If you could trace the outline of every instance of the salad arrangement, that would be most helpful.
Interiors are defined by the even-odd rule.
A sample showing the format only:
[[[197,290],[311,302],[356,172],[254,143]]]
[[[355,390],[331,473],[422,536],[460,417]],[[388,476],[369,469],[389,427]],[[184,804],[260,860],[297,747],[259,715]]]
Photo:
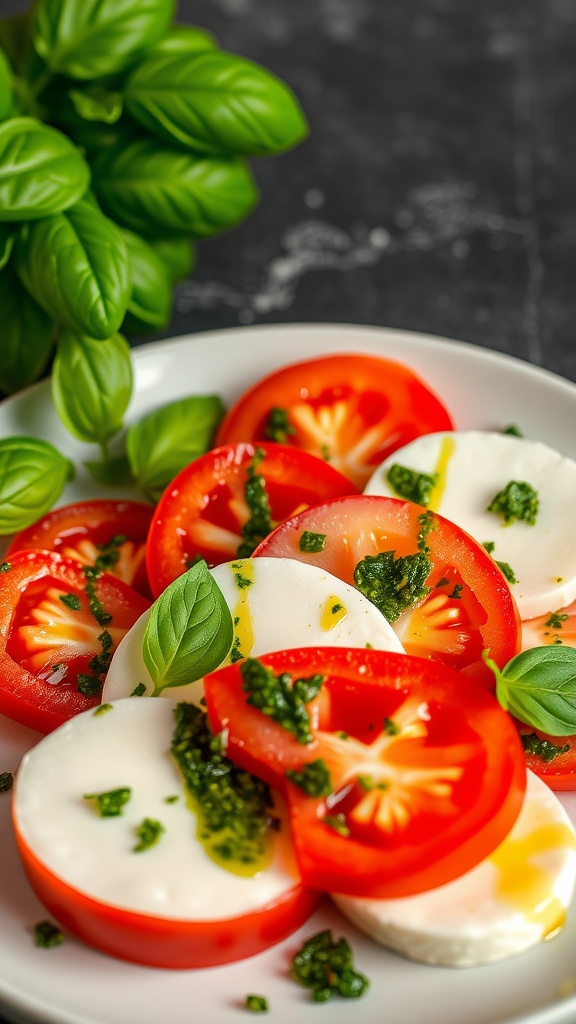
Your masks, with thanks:
[[[330,732],[325,715],[339,706],[340,696],[325,696],[333,691],[337,695],[343,662],[357,681],[354,685],[359,685],[366,669],[358,674],[362,666],[379,665],[377,673],[403,682],[395,681],[396,703],[378,711],[378,720],[389,721],[391,730],[399,724],[394,719],[400,718],[399,734],[415,725],[409,715],[405,722],[399,710],[399,691],[405,699],[408,685],[403,673],[409,673],[412,685],[417,669],[424,673],[425,680],[431,681],[435,674],[441,676],[445,686],[454,674],[460,688],[458,699],[453,692],[449,702],[453,709],[463,697],[462,672],[468,668],[468,684],[471,700],[484,701],[494,720],[494,728],[485,730],[493,734],[496,726],[504,728],[510,739],[503,744],[505,756],[510,759],[506,770],[495,773],[508,782],[501,787],[505,790],[504,802],[499,804],[500,811],[495,813],[495,805],[482,807],[485,819],[494,828],[500,814],[499,837],[489,841],[486,847],[478,846],[479,827],[472,826],[471,835],[477,838],[467,846],[460,832],[454,848],[462,852],[466,848],[477,845],[476,863],[509,832],[512,821],[517,817],[525,782],[525,760],[517,728],[488,691],[494,689],[494,677],[486,665],[486,650],[490,642],[492,661],[498,666],[499,671],[510,682],[527,674],[505,667],[520,646],[520,628],[509,583],[490,554],[482,547],[482,543],[461,534],[457,526],[446,522],[424,504],[416,505],[396,496],[395,498],[371,496],[369,499],[358,494],[358,485],[350,483],[325,502],[312,507],[309,496],[294,492],[288,496],[276,495],[278,477],[266,477],[266,468],[280,448],[281,457],[288,458],[285,452],[288,448],[293,457],[295,449],[290,443],[297,428],[289,416],[280,416],[282,406],[274,404],[273,429],[277,431],[279,422],[285,437],[266,442],[257,433],[243,442],[229,441],[230,452],[217,466],[215,495],[200,512],[190,517],[190,522],[195,523],[185,536],[182,518],[176,520],[179,543],[172,552],[172,581],[163,576],[161,582],[156,563],[157,550],[171,545],[152,541],[152,530],[148,542],[149,583],[153,592],[161,595],[156,604],[156,634],[146,633],[146,644],[160,653],[165,661],[177,666],[181,673],[192,648],[196,657],[197,647],[194,643],[179,643],[179,638],[186,635],[186,625],[190,622],[194,625],[194,614],[189,611],[200,607],[200,596],[209,603],[209,615],[201,615],[204,623],[209,623],[203,634],[203,646],[210,649],[216,636],[222,639],[222,649],[215,651],[213,664],[201,663],[198,676],[207,676],[204,682],[211,728],[218,734],[221,724],[228,730],[227,744],[234,764],[238,760],[238,753],[234,759],[233,750],[247,750],[247,742],[262,733],[282,737],[285,745],[299,753],[293,769],[299,780],[291,779],[288,786],[285,782],[294,839],[299,852],[298,868],[302,874],[302,851],[310,848],[307,842],[299,850],[298,827],[295,822],[319,823],[318,806],[331,795],[324,792],[327,783],[321,768],[316,774],[314,785],[320,786],[314,797],[298,783],[308,774],[307,765],[312,762],[303,757],[290,729],[287,729],[268,709],[269,694],[264,703],[254,705],[249,715],[266,716],[257,727],[247,725],[247,733],[243,733],[237,706],[232,714],[217,708],[216,695],[220,691],[227,700],[236,693],[236,681],[242,680],[242,665],[254,663],[242,659],[251,652],[237,645],[234,658],[234,634],[232,612],[218,600],[218,590],[210,582],[210,574],[205,572],[204,561],[195,562],[195,555],[201,554],[209,564],[247,561],[254,565],[257,574],[259,560],[263,563],[286,555],[282,549],[286,535],[297,538],[299,553],[296,558],[306,564],[322,562],[323,557],[330,560],[326,564],[334,578],[347,579],[350,565],[354,569],[362,563],[365,569],[374,567],[369,560],[374,555],[358,547],[360,521],[364,528],[369,521],[374,532],[373,511],[357,513],[354,510],[378,507],[378,515],[383,515],[383,522],[377,522],[378,529],[382,531],[376,546],[379,552],[395,551],[395,559],[386,558],[385,570],[378,575],[368,573],[368,583],[363,578],[365,571],[355,581],[365,598],[374,604],[374,582],[392,576],[395,579],[394,587],[395,606],[391,609],[390,592],[384,595],[381,608],[398,631],[406,651],[419,634],[418,658],[413,653],[388,655],[357,649],[351,654],[335,657],[337,670],[332,668],[327,649],[319,652],[319,661],[314,661],[314,653],[304,649],[299,653],[278,656],[280,660],[272,663],[274,677],[280,678],[288,672],[291,681],[283,698],[291,697],[292,689],[297,689],[297,680],[322,676],[327,666],[326,677],[317,685],[316,693],[308,691],[302,699],[314,722],[318,723],[322,733]],[[116,562],[127,564],[132,560],[142,566],[142,558],[133,558],[139,543],[129,536],[127,540],[123,531],[114,532],[105,539],[102,533],[88,538],[97,552],[96,558],[82,559],[87,568],[93,567],[99,556],[109,559],[106,573]],[[174,499],[174,490],[180,498],[181,507],[177,512],[181,516],[190,495],[193,496],[198,489],[206,494],[210,494],[205,475],[195,482],[191,469],[184,469],[183,487],[178,480],[167,491],[153,512],[153,529],[159,523],[166,529],[170,509],[164,503],[170,497]],[[343,719],[348,720],[351,738],[359,742],[364,731],[375,728],[370,722],[352,723],[350,712],[343,707],[333,726],[339,752],[335,762],[330,758],[336,756],[334,747],[330,756],[323,747],[324,756],[321,758],[332,779],[341,771],[342,747],[346,747],[347,740],[336,735],[344,730]],[[397,817],[399,805],[394,792],[385,798],[378,791],[378,780],[374,777],[374,764],[371,767],[371,773],[357,770],[355,779],[363,778],[367,786],[358,785],[362,792],[348,798],[356,807],[367,800],[373,808],[389,805],[387,813]],[[241,755],[239,768],[254,768],[254,763],[258,764],[257,776],[276,787],[279,785],[277,767],[274,764],[263,770],[260,754],[256,751],[256,762],[252,751],[247,765],[242,763]],[[26,629],[34,619],[35,609],[33,606],[39,594],[42,576],[35,577],[28,605],[20,608],[19,630]],[[107,655],[117,648],[118,638],[114,638],[112,643],[99,639],[97,649],[91,658],[105,656],[87,672],[81,672],[81,676],[90,675],[101,678],[106,674],[95,669],[103,668]],[[66,564],[75,547],[74,527],[68,521],[63,537],[54,542],[59,551],[57,561]],[[85,593],[89,575],[84,571],[83,585],[66,581],[67,592],[85,605],[90,615],[90,594]],[[19,553],[17,540],[6,557],[6,564],[19,566],[20,560],[32,561],[32,556],[26,553],[35,549],[24,546]],[[108,574],[98,571],[95,582],[95,598],[100,602],[106,616],[106,601],[98,593]],[[333,816],[343,829],[350,827],[346,802]],[[500,626],[493,630],[493,642],[486,640],[485,630],[493,615],[501,614]],[[444,876],[436,876],[436,881],[421,881],[414,892],[444,884],[449,880]],[[342,538],[347,538],[344,546],[354,557],[348,556],[345,573],[341,566],[347,561],[332,545],[333,538],[337,548]],[[208,671],[217,667],[230,649],[233,664],[212,675]],[[403,748],[399,740],[384,730],[384,747]],[[158,678],[155,678],[159,658],[146,657],[146,664],[157,686]],[[337,846],[348,838],[329,824]],[[568,648],[558,643],[547,650],[568,655]],[[329,387],[317,403],[316,410],[327,406]],[[381,538],[394,531],[390,547],[382,547]],[[97,637],[101,638],[111,624],[98,623]],[[60,652],[49,659],[51,672],[59,664]],[[403,890],[396,877],[396,896],[409,895],[410,889]],[[375,443],[371,454],[377,453],[372,467],[384,456]],[[256,545],[254,559],[245,548],[239,551],[242,544]],[[443,418],[435,429],[446,429],[446,418],[450,418],[444,409]],[[198,520],[205,547],[198,551]],[[256,664],[270,668],[264,652]],[[98,706],[99,693],[88,697],[95,708]],[[164,684],[177,685],[171,675],[164,676]],[[475,787],[469,782],[466,788],[468,802]],[[332,886],[332,891],[343,892],[341,880]],[[78,525],[78,534],[86,540],[85,526]],[[169,622],[172,641],[166,641],[166,623]],[[47,534],[55,536],[49,516]],[[270,534],[270,528],[285,519],[286,523],[278,527]],[[316,741],[307,739],[305,745],[312,743],[311,750],[316,750]],[[344,527],[335,528],[340,513]],[[65,617],[75,610],[64,605]],[[62,603],[60,594],[47,598]],[[406,742],[418,745],[418,740],[406,737]],[[165,610],[167,600],[171,608],[167,619]],[[75,716],[70,721],[71,726],[82,719]],[[41,525],[31,528],[43,535]],[[426,630],[431,647],[426,651]],[[383,894],[372,890],[372,899]],[[210,625],[215,613],[219,623]],[[491,799],[499,800],[500,798],[491,790]],[[318,874],[311,886],[318,888]],[[414,801],[407,801],[410,809],[414,811]],[[419,818],[421,830],[427,818]],[[241,529],[252,520],[249,531]],[[566,661],[568,672],[572,671],[569,658]],[[502,744],[494,744],[502,755]],[[227,541],[221,550],[218,545],[224,539]],[[495,650],[494,644],[502,643],[499,651]],[[358,395],[357,389],[350,389],[350,394]],[[342,403],[342,392],[335,396]],[[13,569],[6,569],[6,580]],[[435,864],[441,863],[437,851]],[[400,575],[389,569],[401,569]],[[405,869],[401,869],[401,877],[406,877]],[[286,511],[286,501],[293,506]],[[559,616],[570,613],[558,610]],[[386,889],[387,898],[394,893]],[[35,634],[39,624],[31,628]],[[324,449],[324,458],[331,453]],[[421,730],[422,719],[416,723]],[[63,719],[71,713],[64,711]],[[565,755],[557,754],[555,761]],[[225,444],[219,444],[219,448],[227,448]],[[161,849],[162,838],[156,848]],[[406,576],[411,586],[406,587]],[[46,617],[52,621],[52,612]],[[197,460],[203,464],[204,456]],[[324,627],[326,637],[330,632]],[[309,512],[302,505],[309,505]],[[284,473],[278,475],[284,481]],[[435,602],[432,608],[425,606]],[[187,607],[188,617],[183,614]],[[475,681],[469,682],[470,674]],[[160,568],[165,574],[166,566]],[[288,491],[292,481],[288,480]],[[235,545],[231,551],[233,537]],[[295,557],[291,549],[290,558]],[[388,877],[394,879],[392,871]],[[569,746],[571,737],[566,738]],[[296,512],[296,519],[290,514]],[[557,738],[553,741],[559,747]],[[225,419],[221,429],[225,429]]]

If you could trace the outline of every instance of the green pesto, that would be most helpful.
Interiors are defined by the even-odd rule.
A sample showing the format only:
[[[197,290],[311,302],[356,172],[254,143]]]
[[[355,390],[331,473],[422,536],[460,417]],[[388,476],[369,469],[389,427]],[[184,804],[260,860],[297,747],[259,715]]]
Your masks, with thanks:
[[[323,759],[319,758],[311,762],[307,763],[301,771],[295,770],[286,770],[286,777],[302,790],[306,795],[315,797],[328,796],[333,792],[332,782],[329,770]]]
[[[522,734],[520,736],[524,750],[528,754],[532,754],[538,757],[546,763],[549,763],[558,756],[570,751],[570,743],[560,746],[555,745],[551,741],[540,738],[534,733]]]
[[[461,599],[461,593],[463,589],[463,584],[455,584],[452,592],[448,595],[450,599]]]
[[[75,594],[69,593],[59,595],[59,600],[68,608],[73,611],[78,611],[82,608],[82,604],[80,598]]]
[[[448,585],[450,581],[447,577],[442,577],[435,585],[435,589],[441,588],[442,587]]]
[[[346,819],[344,813],[337,813],[339,814],[325,816],[322,820],[325,825],[343,837],[348,837],[350,834],[350,830],[346,823]]]
[[[365,774],[357,775],[357,781],[361,788],[367,792],[369,792],[375,789],[381,790],[385,790],[389,788],[389,784],[386,782],[377,782],[372,776]]]
[[[255,1013],[263,1013],[268,1012],[269,1008],[267,999],[263,996],[255,994],[248,994],[245,999],[245,1006],[248,1011]]]
[[[327,537],[327,535],[306,530],[304,530],[300,536],[299,541],[299,550],[304,553],[318,553],[324,550]]]
[[[510,424],[503,428],[501,432],[504,434],[519,437],[523,437],[524,435],[521,429],[517,425],[513,424]]]
[[[244,524],[241,531],[242,541],[237,550],[237,557],[242,558],[249,557],[255,549],[273,529],[273,525],[270,506],[264,477],[256,470],[265,457],[264,449],[257,448],[248,466],[244,494],[250,513],[248,520]]]
[[[0,563],[0,573],[4,573],[10,571],[11,567],[12,569],[11,563],[7,562],[8,561],[4,561]]]
[[[222,738],[212,734],[204,711],[192,704],[180,703],[175,709],[175,724],[171,746],[171,753],[183,777],[187,793],[197,817],[197,837],[210,857],[228,870],[245,873],[249,865],[256,870],[268,852],[271,830],[276,827],[270,791],[266,784],[230,761],[222,751]]]
[[[112,710],[113,708],[112,704],[108,703],[105,703],[100,705],[94,710],[93,715],[98,716]]]
[[[396,557],[394,551],[386,551],[373,555],[368,555],[356,565],[354,572],[354,582],[357,587],[381,612],[390,623],[395,622],[406,609],[413,607],[428,595],[431,588],[424,585],[432,567],[428,554],[422,551],[409,555]]]
[[[563,628],[563,624],[568,620],[570,614],[559,611],[550,613],[549,618],[545,621],[545,626],[551,629],[558,630]]]
[[[493,553],[495,549],[495,542],[491,541],[487,541],[482,543],[482,545],[489,554]]]
[[[369,986],[369,981],[364,975],[355,970],[351,947],[345,938],[334,940],[329,930],[325,930],[306,940],[294,957],[292,963],[292,974],[296,981],[311,990],[311,999],[316,1002],[325,1002],[336,995],[346,998],[358,998],[365,994]]]
[[[76,686],[78,692],[87,697],[92,697],[96,696],[101,692],[103,684],[96,676],[84,673],[79,673],[77,677]]]
[[[438,474],[420,473],[408,467],[395,463],[389,469],[386,474],[386,478],[392,490],[400,497],[420,505],[427,506],[433,489],[438,481]]]
[[[63,943],[65,939],[64,933],[58,926],[47,920],[43,920],[34,925],[34,940],[35,944],[38,948],[47,949],[55,948]]]
[[[106,612],[98,596],[96,584],[103,570],[99,568],[95,564],[91,566],[85,566],[83,570],[86,581],[85,591],[88,599],[90,612],[99,624],[104,627],[109,624],[112,618],[111,614]]]
[[[282,444],[286,444],[289,436],[296,433],[295,428],[290,423],[288,417],[288,409],[281,407],[271,407],[264,429],[264,435],[266,439]]]
[[[247,703],[257,708],[287,730],[294,734],[299,743],[305,744],[311,742],[310,717],[306,706],[318,695],[324,680],[323,675],[315,674],[306,678],[293,680],[286,672],[276,676],[259,661],[253,658],[247,658],[240,666],[244,692],[248,694]]]
[[[487,511],[496,513],[503,518],[505,526],[517,521],[523,521],[530,525],[535,525],[539,508],[539,499],[537,493],[528,482],[510,480],[504,489],[498,492],[487,507]]]
[[[13,772],[5,771],[0,773],[0,793],[7,792],[11,791],[13,787],[14,777]]]
[[[386,735],[393,736],[399,735],[400,731],[400,728],[396,722],[388,717],[385,717],[384,721],[383,730]]]
[[[512,568],[509,563],[502,561],[496,561],[496,565],[498,566],[505,577],[508,583],[515,584],[519,582]]]
[[[143,852],[155,846],[165,832],[165,827],[157,820],[149,818],[145,818],[136,829],[136,834],[138,841],[133,848],[133,852]]]
[[[135,688],[130,695],[131,696],[138,697],[143,696],[146,692],[146,685],[141,682]]]
[[[117,817],[122,815],[124,806],[128,803],[132,795],[132,790],[128,787],[120,787],[114,790],[106,791],[99,793],[85,794],[84,799],[88,801],[93,801],[96,811],[100,817]]]

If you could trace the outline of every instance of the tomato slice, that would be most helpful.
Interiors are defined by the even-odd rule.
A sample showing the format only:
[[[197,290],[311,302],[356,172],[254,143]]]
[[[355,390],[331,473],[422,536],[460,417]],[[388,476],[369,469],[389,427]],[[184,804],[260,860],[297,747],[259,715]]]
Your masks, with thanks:
[[[126,584],[104,572],[93,581],[93,595],[84,567],[78,562],[44,550],[25,550],[16,553],[3,563],[0,593],[0,713],[41,732],[49,732],[77,713],[99,703],[102,683],[111,655],[122,638],[144,611],[150,606],[150,602]]]
[[[148,573],[153,593],[156,597],[197,558],[202,558],[211,566],[249,554],[257,541],[242,550],[243,530],[260,539],[278,524],[316,502],[356,492],[355,486],[332,467],[314,456],[283,445],[271,443],[256,447],[251,444],[241,443],[216,448],[195,460],[178,475],[164,493],[156,509],[148,537],[147,554]],[[269,505],[268,516],[264,504]]]
[[[326,356],[286,366],[266,376],[243,394],[224,418],[216,435],[216,444],[273,439],[310,452],[325,459],[362,489],[376,466],[397,449],[424,433],[454,429],[451,417],[441,401],[411,369],[399,363],[374,355],[356,353]]]
[[[556,645],[562,645],[576,647],[576,600],[569,605],[556,611],[552,611],[544,615],[522,621],[522,649],[526,650],[537,646]]]
[[[258,662],[277,676],[288,675],[288,688],[319,673],[324,680],[318,695],[305,705],[310,716],[310,742],[301,742],[284,725],[247,701],[245,669],[250,661],[220,669],[205,678],[205,694],[211,727],[228,736],[228,757],[285,792],[289,804],[294,845],[303,883],[330,892],[379,898],[409,895],[439,886],[464,873],[491,853],[507,834],[521,808],[526,778],[523,749],[512,721],[490,692],[442,665],[404,655],[373,650],[314,648],[271,653]],[[320,761],[329,772],[328,794],[312,795],[287,773],[315,772]]]
[[[57,552],[87,565],[92,565],[104,556],[108,572],[124,581],[146,597],[151,597],[146,571],[145,556],[146,539],[154,508],[142,502],[123,500],[94,499],[59,507],[49,512],[13,538],[7,550],[7,557],[22,549],[43,549]]]
[[[576,735],[558,736],[547,734],[515,719],[515,723],[525,750],[526,764],[528,768],[542,779],[553,791],[569,791],[576,790]]]
[[[489,649],[495,662],[502,668],[518,651],[520,642],[520,621],[515,603],[506,580],[484,548],[457,526],[436,513],[428,512],[410,502],[388,497],[358,495],[330,501],[307,510],[277,528],[254,552],[254,556],[289,557],[316,564],[355,586],[355,567],[368,556],[372,558],[386,552],[393,552],[395,559],[416,554],[425,544],[429,560],[429,572],[423,583],[423,592],[391,622],[407,653],[438,660],[493,689],[495,679],[481,657],[483,649]],[[300,538],[305,530],[325,537],[323,549],[317,552],[300,551]]]

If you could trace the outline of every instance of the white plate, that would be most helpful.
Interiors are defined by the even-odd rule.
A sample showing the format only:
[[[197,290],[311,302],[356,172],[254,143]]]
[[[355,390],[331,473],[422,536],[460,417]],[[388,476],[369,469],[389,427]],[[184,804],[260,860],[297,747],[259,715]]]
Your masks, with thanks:
[[[29,929],[46,914],[27,885],[17,857],[9,823],[9,798],[0,798],[0,1009],[11,1021],[39,1021],[56,1024],[187,1024],[239,1024],[248,1017],[242,1000],[250,992],[268,997],[273,1024],[317,1022],[368,1024],[507,1024],[568,1024],[576,1019],[576,906],[561,934],[536,949],[496,965],[460,970],[420,966],[387,952],[361,936],[332,909],[324,908],[296,935],[258,957],[227,967],[201,971],[160,971],[133,966],[98,954],[72,939],[52,951],[37,950]],[[296,325],[234,329],[155,343],[135,350],[136,390],[129,416],[131,422],[153,407],[190,393],[218,392],[227,403],[263,374],[279,365],[330,351],[378,352],[402,361],[416,369],[448,405],[459,428],[498,428],[514,422],[529,436],[541,439],[576,459],[576,386],[554,375],[511,358],[465,344],[392,330],[358,327]],[[366,998],[354,1003],[334,999],[327,1009],[311,1003],[308,993],[287,977],[290,957],[304,939],[325,926],[351,939],[358,968],[370,976],[372,986]],[[27,434],[46,437],[77,461],[95,456],[91,448],[74,441],[61,425],[52,409],[48,383],[42,383],[0,405],[0,435]],[[0,717],[0,771],[15,770],[24,751],[35,741],[37,735]],[[81,470],[61,502],[102,494]],[[576,822],[576,793],[562,798]]]

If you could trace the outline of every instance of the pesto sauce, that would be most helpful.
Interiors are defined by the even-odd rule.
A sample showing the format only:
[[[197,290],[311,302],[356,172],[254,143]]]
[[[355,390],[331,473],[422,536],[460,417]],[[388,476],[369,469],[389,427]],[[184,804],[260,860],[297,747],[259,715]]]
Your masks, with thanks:
[[[241,529],[242,541],[237,550],[237,557],[242,558],[248,558],[263,539],[271,532],[274,526],[271,515],[271,510],[264,477],[256,470],[265,457],[265,451],[261,448],[257,448],[247,468],[247,474],[244,492],[246,502],[250,511],[250,516]]]
[[[408,467],[395,463],[387,471],[386,478],[392,490],[400,497],[420,505],[427,506],[433,490],[439,479],[439,473],[428,474],[420,473]]]
[[[501,516],[504,521],[504,525],[508,525],[516,521],[523,521],[530,525],[535,525],[539,509],[539,499],[537,493],[528,482],[511,480],[502,490],[498,492],[487,507],[487,512],[493,512]]]
[[[310,718],[306,705],[316,697],[324,681],[324,677],[318,673],[306,678],[293,680],[286,672],[276,676],[259,661],[254,658],[247,658],[240,666],[244,692],[248,693],[247,702],[275,721],[285,729],[293,733],[299,743],[305,744],[311,742]]]

